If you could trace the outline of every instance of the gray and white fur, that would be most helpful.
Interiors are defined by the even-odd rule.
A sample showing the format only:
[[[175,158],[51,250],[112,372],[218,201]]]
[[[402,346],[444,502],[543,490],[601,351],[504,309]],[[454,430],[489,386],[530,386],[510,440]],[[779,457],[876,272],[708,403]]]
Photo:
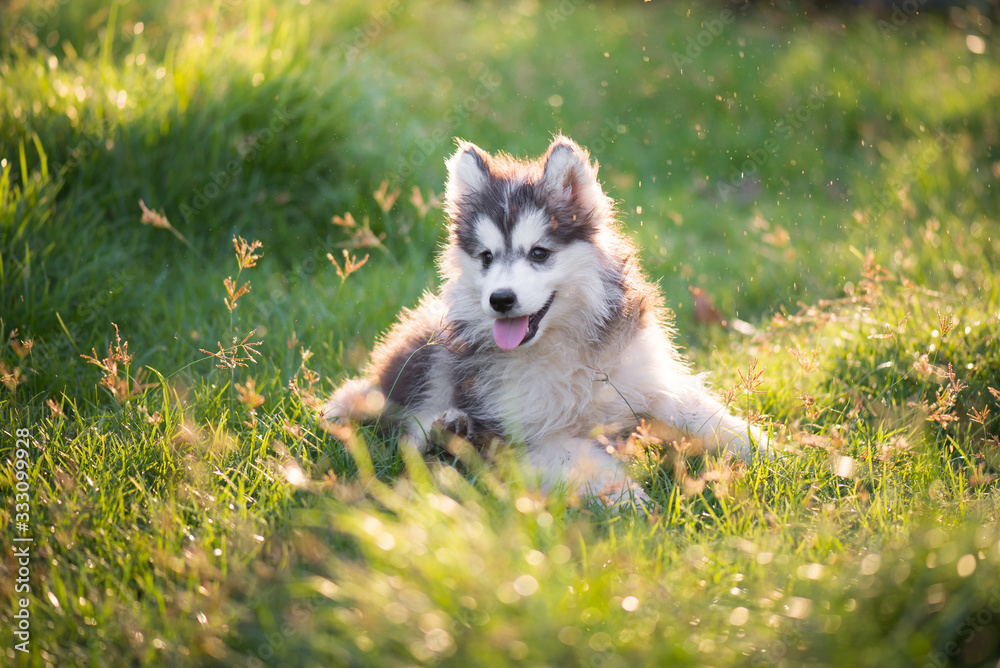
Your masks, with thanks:
[[[641,492],[627,477],[622,463],[594,435],[608,426],[635,427],[637,415],[674,426],[713,452],[724,451],[746,459],[769,446],[760,431],[729,413],[686,366],[672,343],[658,288],[644,278],[634,246],[618,229],[611,200],[604,193],[587,152],[567,137],[556,136],[541,159],[523,162],[502,154],[491,156],[465,141],[447,162],[446,208],[450,239],[439,258],[442,287],[406,312],[376,347],[363,377],[346,382],[323,409],[326,419],[360,419],[377,410],[401,423],[418,448],[425,450],[432,425],[442,422],[470,435],[494,433],[510,443],[524,443],[524,461],[545,489],[562,482],[583,493],[613,496]]]

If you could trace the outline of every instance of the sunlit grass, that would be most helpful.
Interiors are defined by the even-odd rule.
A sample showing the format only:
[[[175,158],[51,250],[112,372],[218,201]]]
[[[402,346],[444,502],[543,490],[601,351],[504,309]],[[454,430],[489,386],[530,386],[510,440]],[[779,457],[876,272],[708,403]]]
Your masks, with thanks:
[[[13,36],[0,46],[0,396],[4,550],[14,547],[15,429],[31,432],[31,665],[214,664],[237,665],[993,665],[1000,650],[1000,552],[996,478],[1000,461],[1000,315],[996,39],[977,11],[911,18],[885,36],[871,14],[807,19],[754,6],[718,25],[723,7],[638,5],[365,3],[82,3],[20,4],[9,13]],[[678,457],[669,444],[654,443],[633,467],[652,500],[648,510],[613,508],[558,492],[546,498],[524,485],[511,452],[486,463],[461,448],[422,459],[375,429],[347,430],[318,421],[316,407],[344,375],[357,371],[377,334],[436,281],[432,255],[445,236],[437,200],[453,135],[521,156],[537,155],[560,129],[592,150],[649,274],[661,282],[687,354],[738,412],[758,414],[783,446],[776,461],[738,465]],[[0,586],[4,661],[14,659],[12,562],[6,561]],[[719,30],[680,71],[677,57],[710,24]],[[239,238],[263,243],[252,268],[232,252]],[[702,294],[709,318],[693,307],[691,287]]]

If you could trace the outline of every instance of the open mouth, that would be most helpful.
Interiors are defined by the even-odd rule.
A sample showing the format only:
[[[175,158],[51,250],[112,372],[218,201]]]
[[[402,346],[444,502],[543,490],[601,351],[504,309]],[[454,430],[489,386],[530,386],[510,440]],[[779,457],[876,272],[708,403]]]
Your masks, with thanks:
[[[553,293],[541,310],[531,315],[509,318],[499,318],[495,320],[493,333],[495,342],[501,349],[510,350],[531,340],[537,332],[539,324],[549,309],[556,293]]]

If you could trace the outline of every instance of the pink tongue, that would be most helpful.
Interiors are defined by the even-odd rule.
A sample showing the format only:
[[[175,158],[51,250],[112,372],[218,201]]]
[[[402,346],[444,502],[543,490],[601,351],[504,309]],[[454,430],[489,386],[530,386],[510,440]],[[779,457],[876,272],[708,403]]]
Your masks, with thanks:
[[[494,338],[498,346],[505,350],[510,350],[518,346],[522,341],[527,333],[529,321],[528,315],[516,318],[503,318],[495,320],[494,329]]]

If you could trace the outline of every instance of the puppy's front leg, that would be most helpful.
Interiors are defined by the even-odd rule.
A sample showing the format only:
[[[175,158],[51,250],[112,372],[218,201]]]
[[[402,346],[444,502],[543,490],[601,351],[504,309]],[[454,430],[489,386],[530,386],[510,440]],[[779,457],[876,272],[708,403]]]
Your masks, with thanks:
[[[442,414],[441,409],[432,402],[423,402],[414,410],[403,407],[387,400],[379,384],[372,380],[363,377],[348,380],[336,390],[330,400],[320,409],[325,420],[343,425],[354,423],[376,423],[380,422],[400,424],[411,439],[411,443],[423,454],[427,449],[430,431],[434,423]]]
[[[560,484],[566,484],[570,490],[585,495],[598,497],[613,505],[618,505],[631,500],[643,506],[649,500],[644,490],[628,476],[624,464],[593,439],[574,437],[558,437],[548,439],[544,444],[529,444],[526,451],[528,468],[544,492]]]
[[[683,387],[673,387],[658,394],[651,403],[651,415],[654,419],[674,425],[691,434],[707,452],[722,452],[734,455],[745,461],[749,461],[758,453],[769,459],[773,457],[773,451],[767,437],[759,427],[749,424],[744,420],[731,414],[703,385],[697,375],[684,378]]]

